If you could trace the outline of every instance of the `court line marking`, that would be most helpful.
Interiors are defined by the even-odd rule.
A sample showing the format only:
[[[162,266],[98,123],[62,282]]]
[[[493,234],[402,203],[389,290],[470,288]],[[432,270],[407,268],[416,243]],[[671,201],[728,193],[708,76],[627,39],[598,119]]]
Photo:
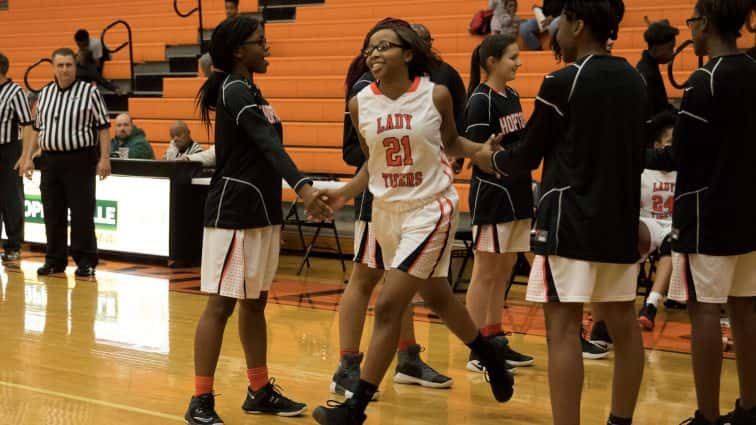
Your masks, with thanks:
[[[110,402],[54,391],[41,388],[8,382],[0,380],[0,386],[4,386],[12,388],[20,389],[47,395],[59,397],[92,404],[123,410],[135,413],[139,413],[147,415],[182,422],[186,422],[183,417],[163,413]]]

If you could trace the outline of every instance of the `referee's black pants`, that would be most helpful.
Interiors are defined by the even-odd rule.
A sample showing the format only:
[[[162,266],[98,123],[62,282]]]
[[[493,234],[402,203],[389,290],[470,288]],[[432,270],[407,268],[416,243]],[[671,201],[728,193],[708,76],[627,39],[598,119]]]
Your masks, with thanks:
[[[96,170],[98,159],[98,150],[93,148],[67,152],[43,152],[42,159],[40,188],[44,215],[47,242],[46,263],[57,267],[67,265],[67,235],[68,219],[67,210],[70,209],[71,225],[71,241],[70,252],[77,265],[81,267],[95,267],[98,262],[97,246],[94,227]]]
[[[3,219],[0,223],[0,234],[4,223],[7,239],[3,245],[4,251],[19,251],[23,240],[24,220],[24,196],[22,179],[14,167],[21,154],[22,146],[20,141],[0,144],[0,215]]]

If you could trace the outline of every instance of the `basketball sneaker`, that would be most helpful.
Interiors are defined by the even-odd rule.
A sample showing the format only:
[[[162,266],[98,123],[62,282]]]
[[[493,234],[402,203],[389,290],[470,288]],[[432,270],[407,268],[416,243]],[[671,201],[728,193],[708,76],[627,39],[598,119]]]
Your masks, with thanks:
[[[357,408],[355,399],[350,399],[343,403],[332,400],[327,400],[327,406],[318,406],[313,413],[313,417],[319,425],[362,425],[366,419],[366,415]]]
[[[330,387],[330,393],[338,395],[342,395],[347,398],[351,398],[356,387],[360,379],[360,365],[364,357],[364,353],[347,353],[342,355],[339,365],[334,373]],[[371,401],[377,401],[379,397],[379,392],[375,392]]]
[[[480,360],[478,355],[471,351],[469,355],[468,361],[465,368],[469,371],[479,373],[485,373],[486,371],[484,366]],[[515,367],[511,366],[504,358],[507,367],[511,374],[515,374]]]
[[[512,368],[517,367],[523,367],[532,366],[534,363],[534,358],[531,356],[525,355],[518,352],[511,348],[508,339],[504,333],[500,333],[489,339],[493,343],[497,350],[498,355],[505,359],[507,365]]]
[[[590,337],[590,342],[603,348],[607,350],[611,350],[613,343],[611,336],[609,334],[608,330],[604,321],[598,321],[593,324]]]
[[[745,410],[740,404],[740,400],[736,401],[735,409],[727,414],[721,417],[719,421],[721,425],[752,425],[756,424],[756,407],[753,407],[749,410]]]
[[[678,425],[720,425],[721,423],[720,421],[712,422],[708,421],[699,411],[696,411],[693,417],[688,418]]]
[[[201,395],[192,397],[187,411],[185,415],[185,419],[189,425],[224,425],[223,421],[214,410],[214,395],[211,393]]]
[[[514,391],[514,377],[510,370],[506,361],[497,354],[496,347],[488,340],[487,345],[482,347],[478,355],[481,363],[485,370],[486,378],[490,385],[493,394],[496,400],[500,402],[504,402],[508,401],[512,398]]]
[[[587,341],[581,334],[582,355],[584,359],[599,359],[606,358],[609,354],[609,350],[592,341]]]
[[[275,379],[271,378],[266,386],[257,391],[252,391],[249,387],[247,390],[247,395],[242,407],[245,412],[249,414],[269,414],[286,417],[297,416],[305,412],[307,408],[306,404],[294,401],[286,397],[281,393],[282,389],[277,385],[275,385]]]
[[[451,387],[453,383],[453,379],[439,373],[421,359],[419,353],[425,350],[419,345],[412,345],[407,350],[398,352],[398,360],[396,368],[395,375],[393,379],[395,383],[404,384],[415,384],[430,388],[447,388]]]
[[[638,320],[642,327],[644,329],[649,331],[654,329],[655,324],[655,319],[657,312],[657,308],[652,304],[645,304],[640,311]]]

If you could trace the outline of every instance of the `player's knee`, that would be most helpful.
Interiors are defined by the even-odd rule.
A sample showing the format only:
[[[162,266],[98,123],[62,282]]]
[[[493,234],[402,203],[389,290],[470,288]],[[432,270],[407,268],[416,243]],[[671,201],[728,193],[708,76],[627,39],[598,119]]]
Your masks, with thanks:
[[[236,303],[235,299],[223,297],[217,297],[209,301],[206,307],[204,314],[218,320],[226,321],[233,313]]]
[[[393,322],[395,320],[399,320],[406,306],[402,306],[386,297],[380,297],[374,308],[375,320],[378,324],[384,324]]]

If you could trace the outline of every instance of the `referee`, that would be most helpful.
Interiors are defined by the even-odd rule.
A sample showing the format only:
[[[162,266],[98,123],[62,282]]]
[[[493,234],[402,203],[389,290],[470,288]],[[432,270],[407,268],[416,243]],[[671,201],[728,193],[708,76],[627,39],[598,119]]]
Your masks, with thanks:
[[[28,139],[29,125],[33,122],[26,96],[19,85],[6,77],[9,67],[9,60],[4,54],[0,53],[0,215],[2,219],[0,227],[4,224],[8,240],[3,244],[4,251],[1,256],[2,262],[15,261],[19,259],[20,249],[23,238],[24,200],[22,178],[13,170],[21,155],[22,149],[21,135],[21,125]]]
[[[97,247],[94,228],[95,194],[95,175],[103,179],[110,175],[110,146],[108,129],[110,125],[106,106],[98,90],[92,85],[76,79],[76,67],[73,50],[62,47],[52,53],[55,81],[42,88],[39,96],[37,116],[29,142],[25,144],[19,174],[28,176],[33,168],[32,154],[41,147],[41,191],[47,241],[46,262],[36,271],[40,275],[64,272],[67,262],[67,210],[70,209],[71,225],[71,254],[77,265],[76,276],[94,276],[98,260]]]

